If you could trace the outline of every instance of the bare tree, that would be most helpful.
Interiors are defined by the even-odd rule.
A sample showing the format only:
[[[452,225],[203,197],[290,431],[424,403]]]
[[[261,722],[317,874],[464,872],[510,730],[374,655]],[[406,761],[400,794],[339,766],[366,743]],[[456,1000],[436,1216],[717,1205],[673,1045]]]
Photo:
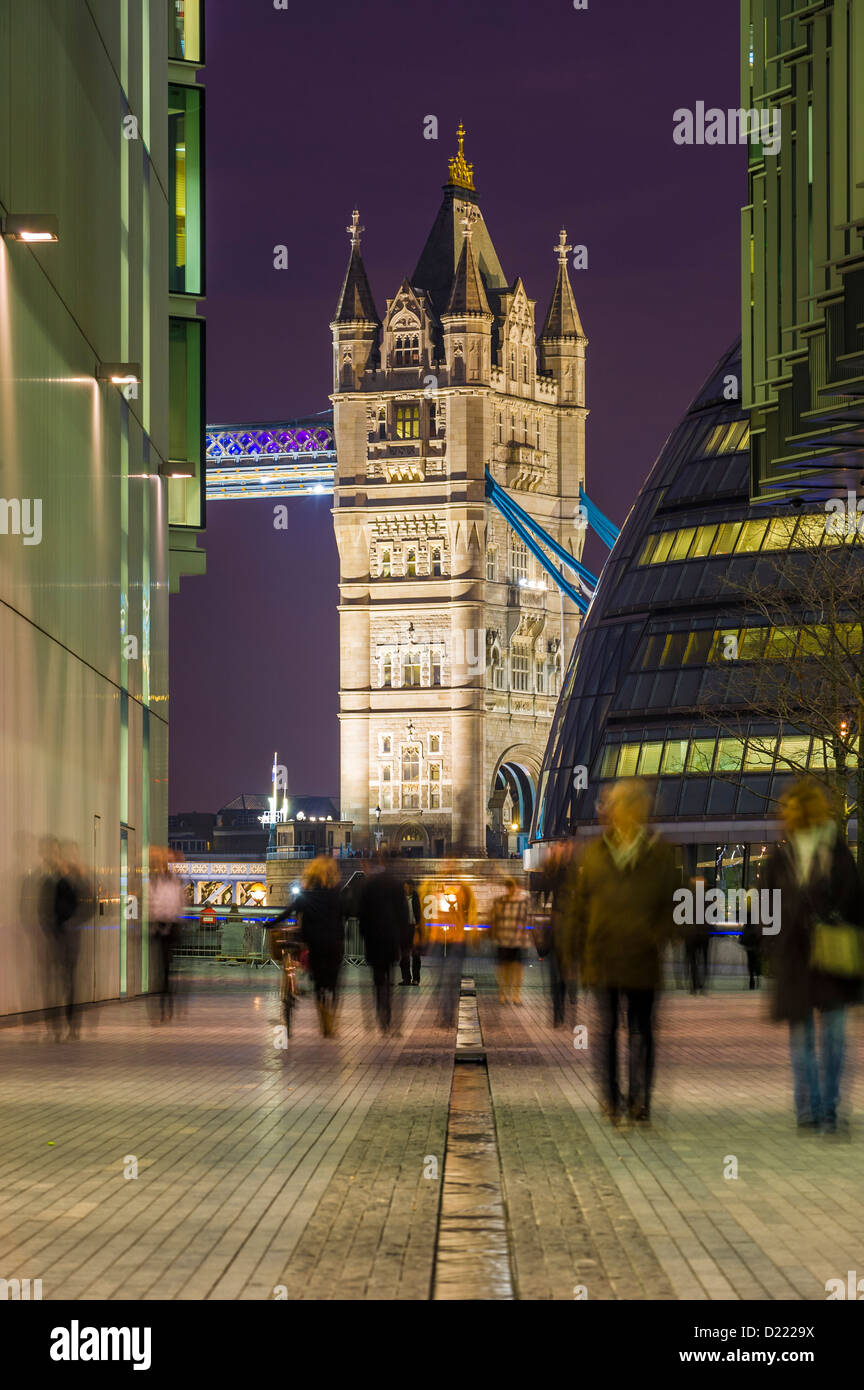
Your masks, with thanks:
[[[749,739],[748,756],[753,772],[761,754],[768,769],[776,748],[776,768],[816,779],[825,786],[845,826],[855,815],[860,850],[863,828],[856,810],[864,804],[864,767],[858,755],[859,737],[864,726],[864,538],[855,528],[850,535],[836,534],[825,524],[812,527],[815,545],[761,555],[745,581],[728,576],[722,589],[729,599],[729,626],[716,631],[699,706],[700,716],[729,736]],[[760,723],[771,724],[776,731],[761,737],[749,730]],[[864,877],[864,853],[858,853],[859,870]]]

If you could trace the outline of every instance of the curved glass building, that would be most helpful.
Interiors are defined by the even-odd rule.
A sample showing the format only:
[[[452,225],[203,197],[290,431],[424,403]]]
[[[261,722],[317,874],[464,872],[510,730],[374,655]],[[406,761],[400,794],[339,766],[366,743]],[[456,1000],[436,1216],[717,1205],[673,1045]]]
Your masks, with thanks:
[[[705,717],[727,701],[735,704],[730,657],[782,660],[790,639],[789,628],[770,628],[748,605],[748,593],[771,569],[769,554],[826,543],[825,512],[804,514],[787,504],[771,509],[750,504],[749,420],[740,403],[740,348],[737,344],[724,355],[669,438],[639,494],[606,565],[596,595],[573,650],[545,755],[532,834],[534,842],[597,830],[597,797],[606,782],[626,776],[645,776],[655,785],[655,823],[667,838],[684,847],[683,864],[688,872],[716,869],[717,882],[749,886],[758,878],[758,864],[770,840],[778,838],[776,800],[791,778],[790,765],[813,765],[824,753],[805,733],[780,731],[776,722]]]

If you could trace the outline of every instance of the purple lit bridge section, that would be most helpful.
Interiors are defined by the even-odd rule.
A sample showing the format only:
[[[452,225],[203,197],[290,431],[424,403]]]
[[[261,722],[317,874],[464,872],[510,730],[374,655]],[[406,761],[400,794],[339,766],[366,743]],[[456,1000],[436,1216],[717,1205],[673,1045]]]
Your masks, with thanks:
[[[309,419],[284,423],[249,425],[208,425],[206,429],[206,494],[208,501],[332,493],[336,466],[336,453],[331,411]]]

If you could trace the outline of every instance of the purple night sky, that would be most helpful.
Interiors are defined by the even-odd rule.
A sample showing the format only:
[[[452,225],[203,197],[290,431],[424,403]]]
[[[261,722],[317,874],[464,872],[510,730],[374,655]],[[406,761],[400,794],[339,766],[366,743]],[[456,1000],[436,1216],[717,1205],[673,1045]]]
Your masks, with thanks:
[[[331,380],[330,327],[348,257],[347,225],[353,206],[360,209],[365,262],[379,313],[415,265],[436,214],[460,118],[484,215],[506,276],[524,280],[540,332],[554,281],[559,227],[588,249],[589,268],[570,275],[588,339],[587,491],[619,525],[668,434],[722,351],[739,331],[739,209],[747,197],[744,148],[675,146],[672,115],[676,107],[739,106],[738,2],[709,6],[688,0],[589,0],[588,10],[575,11],[571,0],[446,0],[413,8],[391,0],[273,7],[270,0],[206,0],[207,290],[208,422],[227,423],[286,420],[327,409]],[[211,503],[207,511],[207,578],[186,580],[171,601],[171,810],[215,810],[240,792],[265,792],[274,748],[287,768],[291,793],[339,795],[337,560],[328,496],[289,500],[289,530],[273,530],[273,502]],[[423,139],[423,118],[438,116],[439,140]],[[273,247],[288,247],[288,270],[273,269]],[[598,569],[604,551],[591,540],[585,560]]]

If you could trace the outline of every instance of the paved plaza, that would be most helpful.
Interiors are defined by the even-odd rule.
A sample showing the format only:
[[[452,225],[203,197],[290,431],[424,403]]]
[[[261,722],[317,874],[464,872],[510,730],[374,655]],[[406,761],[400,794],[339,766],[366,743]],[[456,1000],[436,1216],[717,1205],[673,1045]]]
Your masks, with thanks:
[[[0,1277],[42,1279],[44,1299],[347,1299],[512,1298],[527,1300],[825,1299],[825,1281],[864,1267],[864,1125],[848,1140],[799,1136],[793,1124],[785,1033],[764,1021],[765,998],[727,979],[704,998],[670,990],[662,1002],[653,1126],[614,1130],[599,1113],[591,1047],[593,1015],[587,1002],[562,1030],[552,1031],[540,965],[528,971],[522,1007],[498,1004],[490,962],[472,964],[487,1066],[454,1062],[455,1030],[438,1029],[432,971],[420,989],[405,989],[402,1036],[382,1040],[368,1028],[364,972],[349,968],[338,1039],[320,1040],[311,1001],[303,1000],[288,1048],[279,1048],[276,972],[185,963],[183,1004],[172,1023],[152,1023],[148,1000],[108,1004],[85,1013],[79,1042],[56,1044],[41,1022],[0,1029],[3,1122],[0,1134]],[[477,1282],[470,1256],[474,1234],[441,1200],[447,1159],[465,1189],[473,1166],[457,1142],[486,1095],[493,1128],[478,1147],[477,1182],[488,1195],[510,1271]],[[455,1099],[454,1073],[472,1072],[477,1101]],[[586,1025],[588,1049],[574,1047],[573,1021]],[[854,1071],[861,1040],[858,1018],[850,1025]]]

